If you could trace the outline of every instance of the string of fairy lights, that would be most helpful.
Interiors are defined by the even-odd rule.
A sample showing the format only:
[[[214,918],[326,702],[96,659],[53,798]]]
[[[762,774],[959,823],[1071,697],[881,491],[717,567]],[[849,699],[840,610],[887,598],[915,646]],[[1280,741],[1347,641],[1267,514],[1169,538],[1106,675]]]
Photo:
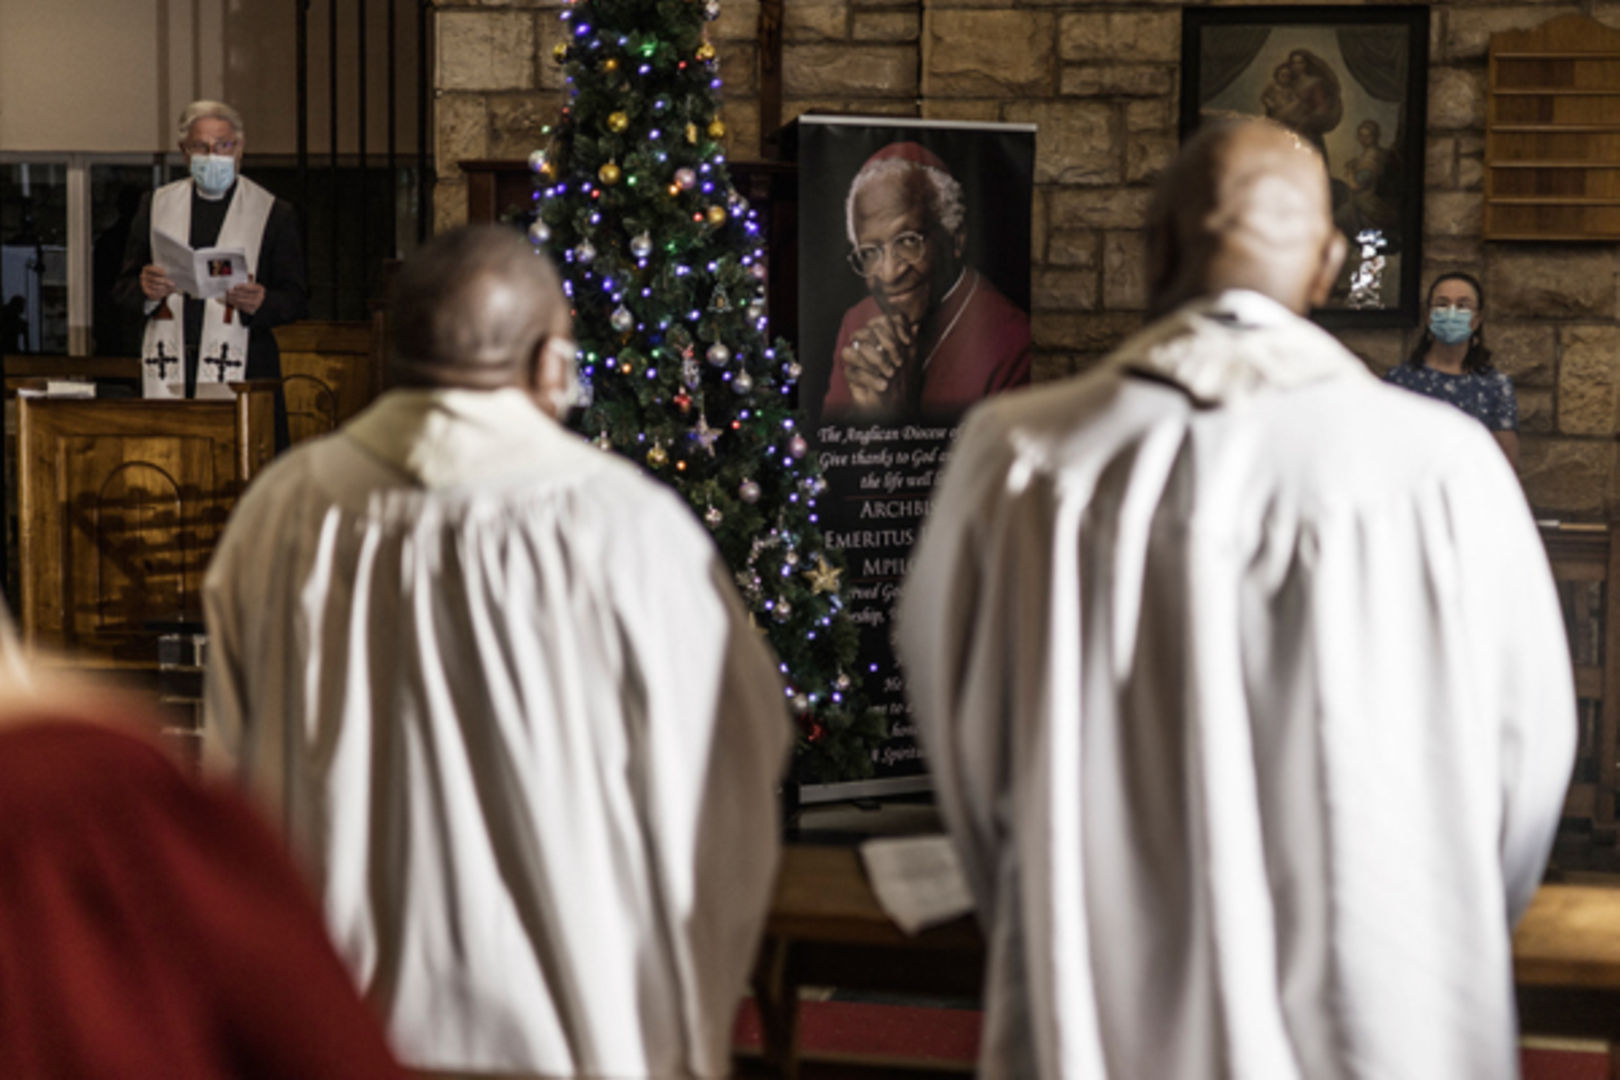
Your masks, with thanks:
[[[719,113],[718,55],[702,28],[720,14],[719,0],[571,0],[560,15],[568,30],[553,56],[564,68],[568,99],[546,147],[529,155],[536,181],[530,241],[554,255],[573,307],[585,404],[578,426],[599,447],[633,457],[682,493],[713,534],[746,601],[779,654],[788,696],[807,744],[824,743],[830,732],[873,742],[881,729],[859,721],[852,695],[855,634],[840,593],[841,560],[821,535],[816,500],[826,489],[791,407],[802,369],[785,342],[770,343],[766,294],[767,256],[759,213],[732,185],[720,141],[728,134]]]

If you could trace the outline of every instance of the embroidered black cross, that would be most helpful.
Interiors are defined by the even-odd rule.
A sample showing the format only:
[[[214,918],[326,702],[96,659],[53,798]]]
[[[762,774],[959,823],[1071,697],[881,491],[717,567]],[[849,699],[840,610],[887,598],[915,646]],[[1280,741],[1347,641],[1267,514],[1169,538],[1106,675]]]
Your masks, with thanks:
[[[242,366],[242,361],[234,359],[229,356],[229,346],[226,342],[220,345],[220,354],[216,357],[208,358],[204,362],[216,368],[216,381],[224,383],[228,370]]]
[[[179,358],[166,355],[163,344],[160,342],[155,345],[156,352],[154,356],[144,358],[144,364],[149,367],[154,365],[158,368],[157,375],[160,381],[167,381],[167,369],[170,364],[179,364]]]

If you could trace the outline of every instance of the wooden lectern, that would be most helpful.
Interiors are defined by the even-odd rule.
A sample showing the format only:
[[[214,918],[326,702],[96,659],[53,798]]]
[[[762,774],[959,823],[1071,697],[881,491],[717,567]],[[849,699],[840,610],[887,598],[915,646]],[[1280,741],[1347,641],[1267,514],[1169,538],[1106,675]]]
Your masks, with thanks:
[[[214,547],[237,497],[250,479],[274,455],[274,382],[232,383],[233,400],[92,400],[20,398],[18,404],[18,491],[22,631],[30,646],[72,652],[80,662],[156,667],[156,639],[167,627],[201,621],[201,582]]]

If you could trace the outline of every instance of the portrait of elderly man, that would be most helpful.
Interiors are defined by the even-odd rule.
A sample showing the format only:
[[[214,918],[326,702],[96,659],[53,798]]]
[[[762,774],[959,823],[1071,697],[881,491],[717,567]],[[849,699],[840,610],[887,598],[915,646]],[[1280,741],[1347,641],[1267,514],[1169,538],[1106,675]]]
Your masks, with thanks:
[[[890,422],[911,418],[952,419],[986,395],[1029,382],[1030,336],[1028,316],[964,259],[967,234],[964,189],[938,156],[916,141],[890,143],[870,156],[853,179],[845,202],[850,266],[864,280],[869,294],[845,313],[839,331],[829,386],[822,405],[824,420]]]
[[[208,387],[249,378],[277,378],[280,374],[279,353],[272,328],[307,317],[307,283],[299,226],[293,207],[239,173],[246,139],[241,115],[225,102],[198,100],[186,106],[179,120],[179,147],[188,159],[189,175],[145,195],[133,221],[113,297],[120,307],[142,324],[143,394],[148,397],[208,397]],[[251,281],[231,286],[223,295],[205,299],[183,293],[154,256],[155,235],[160,232],[196,250],[214,247],[244,251]],[[286,443],[284,412],[278,399],[278,442]]]

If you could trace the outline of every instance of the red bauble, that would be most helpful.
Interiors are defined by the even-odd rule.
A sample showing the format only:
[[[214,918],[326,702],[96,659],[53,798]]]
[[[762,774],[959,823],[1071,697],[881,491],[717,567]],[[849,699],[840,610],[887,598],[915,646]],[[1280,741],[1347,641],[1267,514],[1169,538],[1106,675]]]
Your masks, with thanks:
[[[812,743],[817,742],[826,735],[826,727],[818,721],[812,721],[806,736],[808,741]]]

